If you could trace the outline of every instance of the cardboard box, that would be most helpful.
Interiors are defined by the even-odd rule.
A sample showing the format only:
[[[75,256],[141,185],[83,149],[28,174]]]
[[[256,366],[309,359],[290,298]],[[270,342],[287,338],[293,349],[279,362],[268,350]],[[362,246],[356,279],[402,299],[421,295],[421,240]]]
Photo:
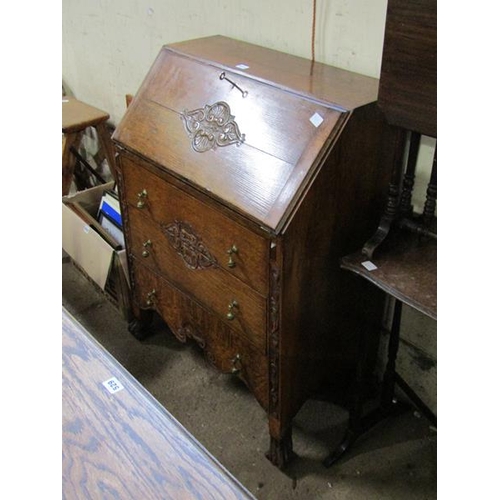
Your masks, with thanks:
[[[62,248],[71,258],[76,265],[118,308],[127,320],[130,316],[130,287],[125,248],[121,249],[118,243],[109,235],[105,231],[96,219],[102,194],[107,189],[112,189],[114,182],[105,184],[88,189],[69,196],[64,196],[62,200]]]

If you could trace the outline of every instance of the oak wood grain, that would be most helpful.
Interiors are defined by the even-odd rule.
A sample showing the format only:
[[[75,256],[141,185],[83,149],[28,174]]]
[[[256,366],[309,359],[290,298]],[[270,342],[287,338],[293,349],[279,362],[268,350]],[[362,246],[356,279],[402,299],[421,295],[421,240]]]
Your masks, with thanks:
[[[320,113],[324,120],[330,113],[338,117],[340,112],[316,101],[291,93],[284,92],[274,86],[264,85],[245,75],[241,75],[228,70],[223,71],[226,77],[248,93],[244,98],[241,92],[228,81],[219,79],[223,69],[198,62],[174,53],[166,47],[162,55],[151,70],[154,76],[141,94],[141,98],[154,101],[180,114],[186,110],[191,111],[222,100],[229,105],[241,132],[245,134],[245,143],[294,165],[307,144],[316,132],[314,125],[304,126],[315,113]]]
[[[267,294],[268,278],[267,257],[269,250],[268,240],[230,219],[214,208],[168,183],[164,183],[155,175],[137,167],[137,162],[122,158],[122,169],[125,177],[122,196],[129,206],[125,208],[138,223],[138,230],[142,234],[132,235],[132,249],[140,255],[142,251],[140,247],[143,242],[152,239],[161,244],[159,248],[163,250],[167,241],[167,236],[160,226],[167,227],[175,221],[187,223],[198,236],[200,242],[210,253],[216,262],[215,266],[240,279],[263,295]],[[148,192],[142,209],[137,209],[138,195],[144,188]],[[157,228],[149,224],[148,229],[142,228],[148,221],[141,218],[137,219],[138,211],[156,223]],[[235,245],[238,251],[232,257],[234,267],[228,267],[229,257],[228,252]],[[153,240],[152,254],[154,258],[156,246]],[[154,238],[148,231],[156,232]]]
[[[157,58],[113,136],[116,142],[161,165],[175,175],[211,193],[223,202],[272,229],[282,226],[294,199],[301,192],[315,165],[312,160],[318,156],[325,141],[344,119],[344,110],[329,102],[320,102],[316,99],[293,92],[285,92],[275,85],[265,84],[254,78],[227,71],[227,76],[247,91],[248,95],[243,98],[240,92],[226,81],[220,80],[221,68],[196,61],[174,53],[166,46]],[[181,118],[181,113],[203,108],[221,101],[228,104],[241,132],[245,137],[243,144],[223,147],[201,153],[194,150]],[[317,116],[318,122],[310,121]]]
[[[376,325],[383,309],[383,294],[359,284],[339,268],[340,259],[345,253],[358,248],[373,231],[384,205],[386,185],[390,172],[384,165],[384,155],[381,146],[386,128],[381,112],[373,104],[360,109],[349,118],[340,138],[327,158],[316,180],[306,194],[283,236],[283,281],[282,285],[280,386],[281,390],[280,423],[285,428],[306,399],[319,390],[326,388],[339,401],[343,401],[354,375],[357,337],[361,327],[368,323]],[[375,325],[373,337],[372,360],[378,333]],[[366,122],[371,122],[374,126],[365,130]],[[321,212],[317,205],[321,199]]]
[[[218,35],[209,37],[172,44],[168,47],[210,63],[215,62],[242,74],[250,74],[258,79],[286,89],[339,106],[347,110],[351,110],[377,100],[378,83],[377,79],[316,62],[311,64],[311,60]],[[237,65],[243,63],[250,67],[246,70],[238,70]]]
[[[205,268],[189,268],[177,252],[168,241],[162,228],[139,213],[138,209],[131,209],[130,214],[130,224],[134,229],[129,251],[145,266],[157,273],[162,275],[178,288],[190,293],[213,311],[219,317],[228,323],[264,352],[266,348],[266,297],[259,294],[253,289],[240,280],[227,273],[218,265],[211,265]],[[229,321],[226,316],[229,311],[229,306],[234,300],[238,304],[232,309],[235,318]],[[147,247],[148,257],[142,257],[143,241],[152,241],[152,245]]]
[[[274,200],[282,190],[293,168],[292,165],[244,143],[240,146],[233,145],[201,153],[194,151],[187,136],[182,122],[178,114],[151,101],[145,101],[136,97],[129,110],[135,109],[131,119],[124,122],[116,129],[113,136],[118,143],[166,168],[171,173],[212,194],[229,206],[235,208],[261,222],[266,224],[266,218],[272,207]],[[254,165],[251,170],[247,165]]]
[[[256,399],[264,409],[268,409],[268,367],[267,356],[258,349],[239,332],[235,330],[230,322],[224,321],[199,302],[193,299],[192,295],[183,292],[162,277],[152,272],[143,265],[132,263],[133,280],[137,283],[135,295],[143,308],[150,307],[155,309],[164,319],[175,336],[184,343],[189,339],[193,340],[202,347],[210,363],[223,373],[233,374],[233,368],[241,368],[235,375],[241,378],[251,390]],[[157,290],[156,299],[151,307],[146,305],[147,294],[152,288]],[[242,361],[235,365],[235,359],[238,354]]]
[[[153,174],[159,182],[163,181],[187,194],[203,203],[203,205],[210,208],[254,233],[266,239],[270,236],[270,232],[269,228],[263,226],[256,221],[248,214],[244,214],[230,206],[226,203],[222,203],[218,197],[201,186],[195,186],[167,170],[159,164],[130,150],[118,144],[117,149],[118,150],[117,161],[123,165],[126,161],[131,162],[137,166],[144,175]],[[120,204],[125,200],[120,196]],[[122,183],[122,190],[125,191],[124,183]],[[135,193],[135,188],[131,191]]]
[[[183,499],[249,499],[254,497],[181,426],[156,400],[63,309],[62,319],[63,375],[63,454],[62,469],[63,498],[70,499],[107,498],[134,499],[140,498]],[[108,392],[103,383],[114,376],[124,388],[114,393]]]

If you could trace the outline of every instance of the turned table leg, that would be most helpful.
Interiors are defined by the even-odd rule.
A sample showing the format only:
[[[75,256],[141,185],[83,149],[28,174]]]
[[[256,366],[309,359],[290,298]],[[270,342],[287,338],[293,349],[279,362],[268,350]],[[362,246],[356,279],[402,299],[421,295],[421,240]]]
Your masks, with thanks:
[[[359,437],[387,417],[398,415],[409,409],[409,405],[394,399],[395,385],[398,380],[398,375],[396,371],[396,361],[398,352],[402,305],[401,301],[396,300],[388,348],[388,358],[384,374],[379,405],[367,415],[363,415],[363,408],[365,400],[363,392],[367,354],[366,346],[368,342],[367,329],[363,328],[360,337],[358,349],[358,357],[355,383],[353,389],[353,395],[351,405],[349,409],[349,423],[341,442],[333,452],[323,460],[323,466],[329,467],[339,460],[349,449]]]
[[[358,340],[356,369],[355,376],[349,407],[349,416],[348,425],[340,444],[324,459],[323,464],[325,467],[329,467],[343,456],[350,448],[362,433],[362,425],[365,378],[365,370],[368,354],[369,329],[366,324],[361,330]]]

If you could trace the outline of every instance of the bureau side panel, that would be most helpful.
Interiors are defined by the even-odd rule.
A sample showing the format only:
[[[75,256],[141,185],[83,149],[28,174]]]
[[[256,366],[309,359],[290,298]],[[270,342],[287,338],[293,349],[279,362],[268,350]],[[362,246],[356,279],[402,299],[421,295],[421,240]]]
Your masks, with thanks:
[[[351,114],[341,135],[333,145],[315,179],[306,193],[283,236],[283,261],[280,366],[280,386],[281,412],[285,418],[296,413],[306,398],[321,389],[328,388],[335,398],[341,399],[352,377],[356,348],[357,333],[366,321],[375,325],[380,319],[383,303],[381,294],[340,269],[339,261],[342,256],[360,248],[375,230],[383,208],[391,168],[383,161],[383,142],[386,125],[376,105],[368,105]]]

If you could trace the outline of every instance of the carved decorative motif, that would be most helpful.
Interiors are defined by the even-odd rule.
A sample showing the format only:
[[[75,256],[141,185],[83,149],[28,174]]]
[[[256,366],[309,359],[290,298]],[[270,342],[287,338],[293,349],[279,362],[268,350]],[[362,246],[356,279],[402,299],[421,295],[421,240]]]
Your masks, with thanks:
[[[186,343],[188,339],[194,340],[203,351],[205,358],[210,366],[214,367],[216,369],[220,370],[219,365],[215,356],[211,351],[205,339],[196,326],[195,326],[189,321],[183,322],[181,326],[175,330],[173,332],[177,339],[184,343]]]
[[[245,135],[240,133],[239,127],[235,121],[228,104],[222,101],[219,101],[212,105],[205,105],[204,108],[199,108],[192,111],[185,110],[181,115],[186,130],[191,140],[191,144],[193,149],[198,152],[204,152],[233,144],[239,145],[243,143],[245,139]]]
[[[200,335],[198,331],[192,324],[188,323],[183,323],[183,325],[174,332],[176,336],[181,342],[185,343],[189,337],[192,339],[200,346],[203,350],[206,346],[204,338]]]
[[[162,229],[171,245],[181,257],[188,268],[195,270],[209,268],[217,264],[217,260],[208,250],[203,243],[201,239],[194,231],[189,224],[181,221],[175,221],[167,225],[162,223]]]
[[[121,163],[119,160],[119,156],[115,158],[117,168],[115,170],[115,179],[117,183],[118,189],[120,193],[125,193],[125,184],[123,178],[123,173],[121,167]],[[122,223],[123,224],[125,240],[130,241],[129,237],[130,225],[129,220],[128,205],[126,203],[121,211]],[[137,290],[134,266],[130,266],[129,269],[130,286],[133,291]],[[126,245],[126,248],[129,259],[132,259],[132,254],[131,245]]]

